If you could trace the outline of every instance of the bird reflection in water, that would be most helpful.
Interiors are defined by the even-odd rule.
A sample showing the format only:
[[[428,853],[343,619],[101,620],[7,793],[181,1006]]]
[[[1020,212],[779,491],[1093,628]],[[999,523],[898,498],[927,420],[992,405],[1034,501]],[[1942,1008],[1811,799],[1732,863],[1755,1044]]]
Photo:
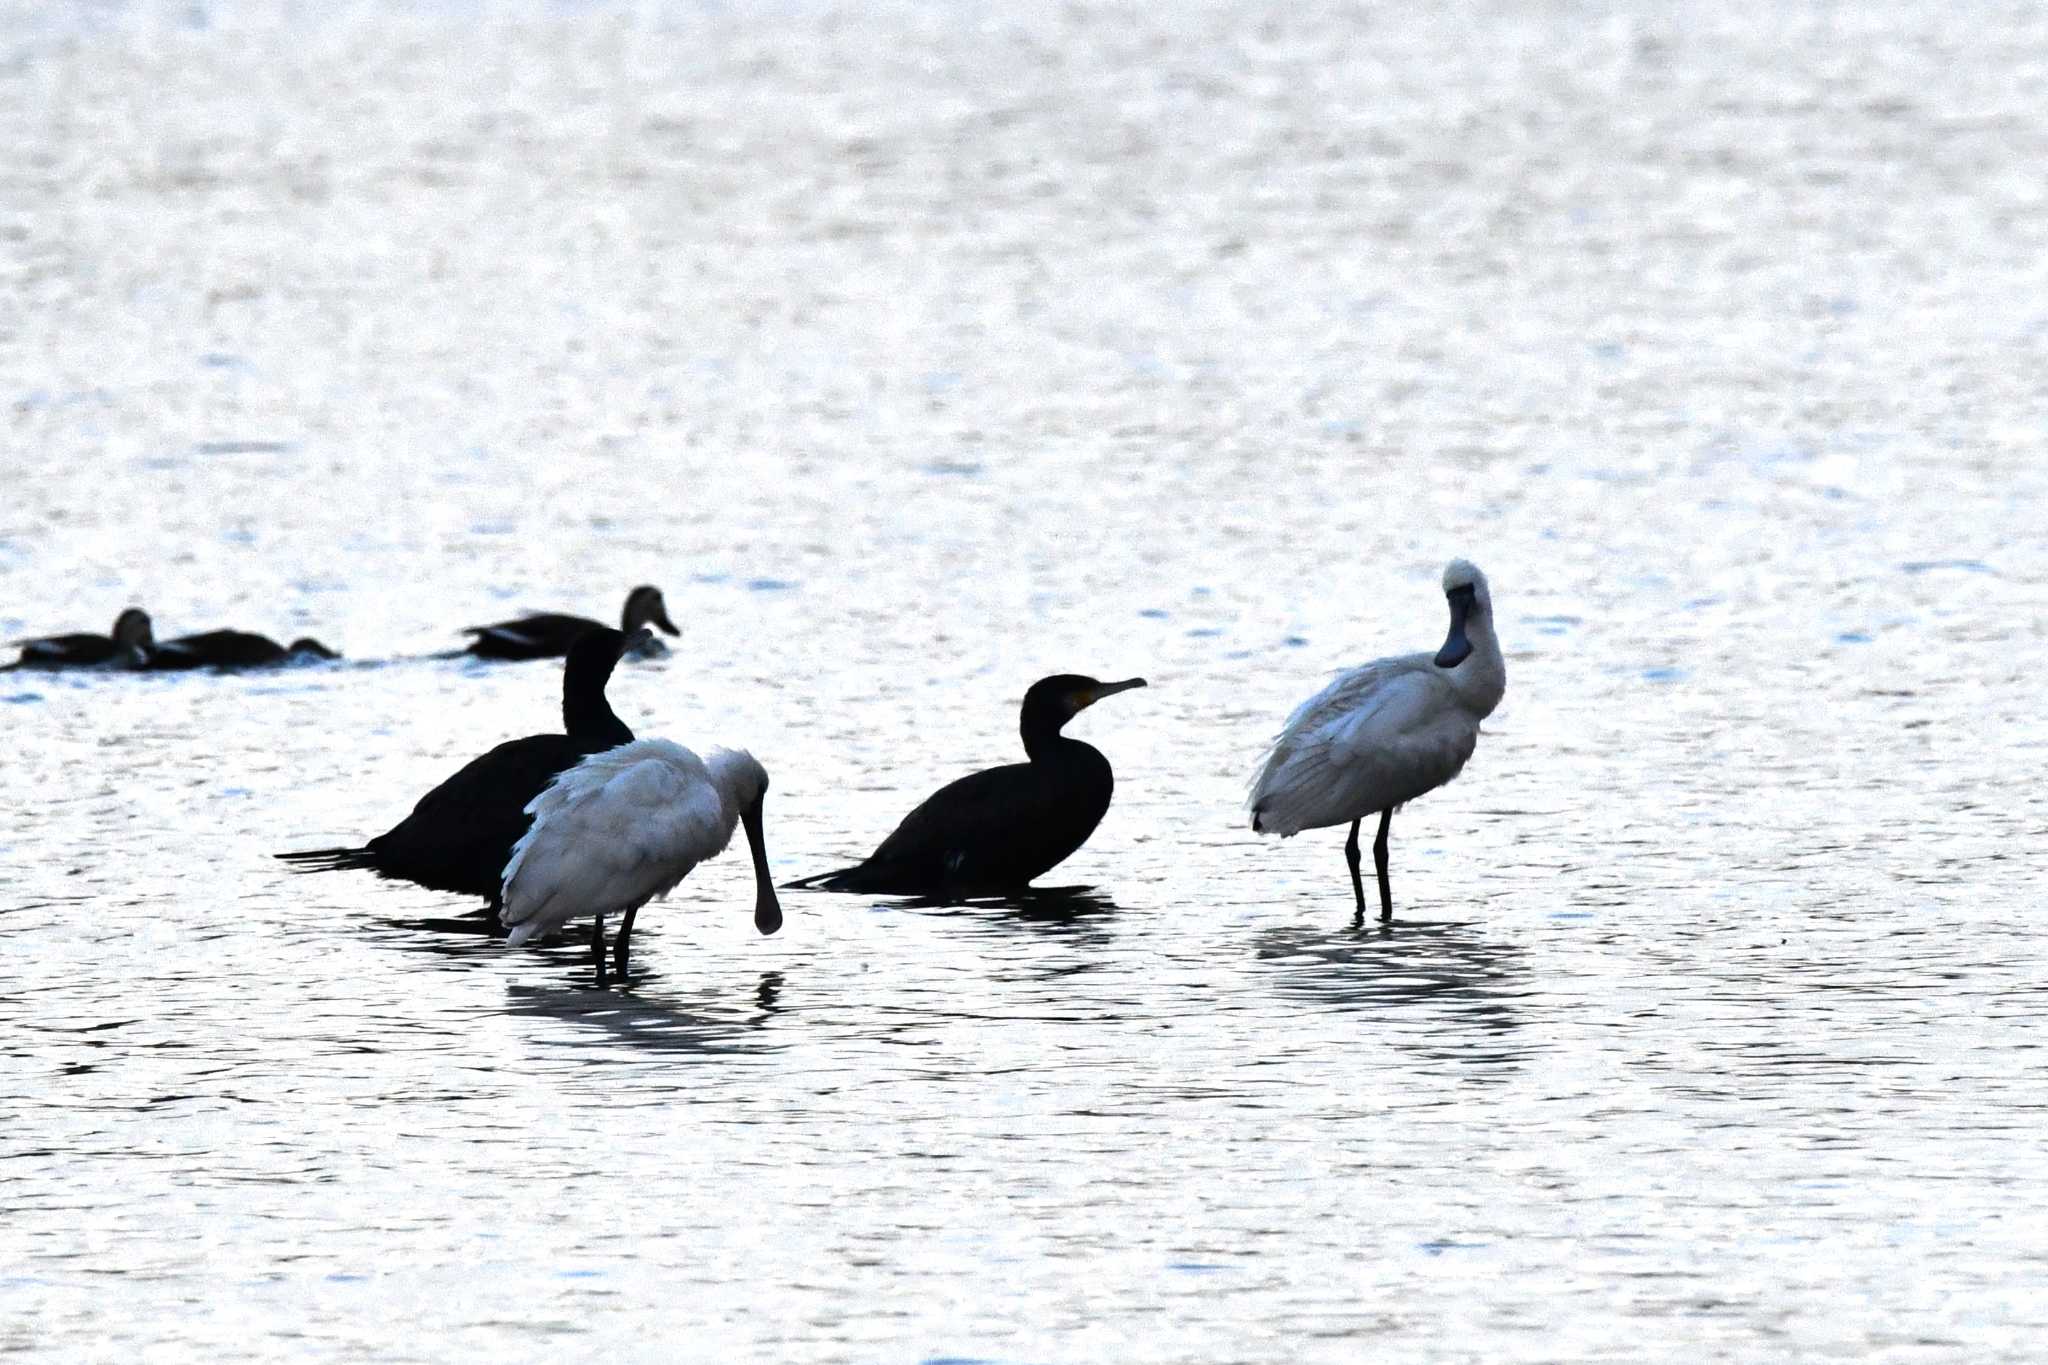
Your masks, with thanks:
[[[888,901],[892,908],[916,913],[952,912],[998,927],[1071,929],[1098,928],[1121,908],[1107,894],[1091,886],[1029,888],[1008,894],[980,896],[920,896]]]
[[[450,916],[425,914],[416,917],[382,916],[367,922],[375,937],[400,950],[440,959],[448,965],[483,965],[503,960],[502,932],[494,932],[496,921],[477,915]]]
[[[765,1024],[770,1017],[783,1011],[778,1003],[784,980],[782,973],[777,970],[763,973],[755,993],[758,1015],[752,1022],[756,1025]]]
[[[1523,947],[1489,938],[1478,925],[1441,921],[1358,931],[1326,931],[1307,926],[1270,928],[1255,936],[1256,958],[1276,971],[1279,990],[1309,1005],[1339,1011],[1426,1010],[1432,1021],[1421,1048],[1429,1056],[1461,1061],[1520,1061],[1532,1050],[1517,1034],[1525,1023],[1513,1002],[1532,994]],[[1442,1026],[1450,1022],[1476,1031],[1481,1037],[1457,1039]]]
[[[583,1032],[554,1032],[536,1040],[548,1046],[578,1046],[607,1039],[646,1052],[715,1055],[751,1054],[779,1050],[759,1037],[770,1021],[787,1010],[778,1002],[786,980],[780,971],[764,972],[749,993],[709,987],[682,999],[665,999],[646,990],[659,977],[644,971],[635,977],[632,989],[599,989],[586,985],[508,985],[508,1013],[515,1017],[546,1019],[596,1031],[598,1038]]]

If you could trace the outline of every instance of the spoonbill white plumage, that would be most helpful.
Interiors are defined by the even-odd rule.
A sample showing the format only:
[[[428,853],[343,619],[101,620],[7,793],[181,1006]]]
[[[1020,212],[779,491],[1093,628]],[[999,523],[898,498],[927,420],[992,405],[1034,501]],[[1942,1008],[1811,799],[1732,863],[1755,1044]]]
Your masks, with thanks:
[[[1254,781],[1250,801],[1253,831],[1288,837],[1303,830],[1351,822],[1345,851],[1357,904],[1356,923],[1363,924],[1366,903],[1360,874],[1359,829],[1362,818],[1378,812],[1381,820],[1373,847],[1383,921],[1392,920],[1387,838],[1393,810],[1457,777],[1475,747],[1481,721],[1495,709],[1505,692],[1505,674],[1486,577],[1472,563],[1454,559],[1441,579],[1450,611],[1450,630],[1440,651],[1382,658],[1347,672],[1295,710],[1274,743]]]
[[[745,825],[757,886],[755,925],[764,936],[780,929],[782,915],[768,869],[761,817],[769,777],[758,761],[745,751],[713,750],[707,760],[668,740],[638,740],[589,756],[560,773],[525,809],[533,823],[513,848],[503,871],[501,919],[515,947],[585,914],[595,916],[592,944],[599,984],[604,985],[603,916],[615,910],[625,914],[614,947],[615,964],[622,977],[626,971],[632,925],[639,906],[672,890],[695,866],[725,850],[737,824]]]

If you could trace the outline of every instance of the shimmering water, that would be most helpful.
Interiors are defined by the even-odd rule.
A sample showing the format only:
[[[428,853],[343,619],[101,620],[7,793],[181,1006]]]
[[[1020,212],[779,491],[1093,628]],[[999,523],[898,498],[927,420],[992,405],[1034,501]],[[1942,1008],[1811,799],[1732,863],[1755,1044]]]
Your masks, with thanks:
[[[0,632],[101,628],[135,602],[168,634],[229,624],[336,643],[352,663],[246,677],[0,677],[0,1347],[55,1357],[1055,1360],[2025,1358],[2048,1325],[2041,682],[2048,659],[2048,124],[2048,22],[2037,9],[1788,5],[1761,19],[1624,6],[1205,7],[232,5],[9,7],[0,30]],[[555,669],[431,660],[460,626],[531,606],[609,615],[638,581],[661,583],[685,634],[668,660],[621,669],[612,698],[641,734],[751,746],[773,773],[767,836],[782,877],[856,857],[939,781],[1015,756],[1015,701],[1047,671],[1151,678],[1075,724],[1116,763],[1119,797],[1092,843],[1049,879],[1086,892],[968,908],[792,893],[782,935],[754,937],[744,857],[712,863],[642,916],[631,988],[595,991],[583,958],[418,927],[465,905],[367,877],[292,878],[266,855],[375,833],[469,755],[554,722]],[[1510,686],[1465,777],[1394,822],[1395,927],[1353,933],[1338,830],[1263,842],[1244,828],[1242,784],[1277,721],[1335,667],[1441,638],[1437,571],[1464,552],[1492,575]]]

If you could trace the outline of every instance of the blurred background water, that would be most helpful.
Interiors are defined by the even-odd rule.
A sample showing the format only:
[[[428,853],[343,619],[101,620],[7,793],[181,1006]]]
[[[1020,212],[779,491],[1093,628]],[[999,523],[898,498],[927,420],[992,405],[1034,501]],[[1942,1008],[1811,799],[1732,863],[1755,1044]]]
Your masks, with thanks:
[[[2048,1325],[2041,942],[2048,402],[2048,15],[2035,6],[1319,5],[193,4],[0,5],[0,633],[101,629],[135,603],[168,635],[225,625],[324,638],[351,662],[261,675],[0,676],[0,1349],[65,1358],[1144,1360],[2026,1358]],[[631,987],[598,992],[577,948],[529,953],[417,926],[466,904],[365,876],[289,877],[267,855],[376,833],[464,759],[556,720],[556,667],[435,661],[459,627],[531,607],[610,617],[636,582],[660,583],[684,633],[666,661],[622,667],[612,700],[641,734],[752,747],[773,774],[767,837],[779,877],[849,861],[940,781],[1016,756],[1016,700],[1045,671],[1151,678],[1075,723],[1117,766],[1118,798],[1092,842],[1047,880],[1087,892],[966,908],[790,892],[782,934],[756,938],[744,857],[709,864],[641,918]],[[1339,831],[1257,840],[1240,805],[1259,747],[1333,668],[1441,640],[1440,566],[1462,552],[1492,575],[1510,687],[1464,777],[1394,822],[1395,927],[1353,933]]]

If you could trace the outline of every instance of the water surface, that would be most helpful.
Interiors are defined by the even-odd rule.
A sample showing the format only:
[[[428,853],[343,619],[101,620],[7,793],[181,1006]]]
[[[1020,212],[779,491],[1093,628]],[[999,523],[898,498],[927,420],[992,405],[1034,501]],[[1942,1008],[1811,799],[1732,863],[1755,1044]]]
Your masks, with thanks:
[[[2024,1358],[2048,1325],[2041,942],[2048,405],[2048,132],[2023,93],[2048,60],[2037,12],[1794,5],[1763,19],[1556,4],[1289,12],[1221,2],[1196,8],[113,5],[16,17],[0,47],[1,633],[104,627],[134,602],[168,635],[228,624],[335,643],[351,663],[245,677],[0,677],[0,1051],[0,1346],[40,1355],[996,1360]],[[636,582],[660,583],[685,634],[666,660],[621,668],[612,700],[641,734],[748,745],[769,767],[772,865],[789,878],[857,857],[940,781],[1016,756],[1015,703],[1042,672],[1149,677],[1073,726],[1117,765],[1118,799],[1092,843],[1046,880],[1083,891],[962,907],[791,892],[782,934],[756,938],[744,858],[709,864],[640,920],[631,987],[598,991],[576,946],[532,953],[427,926],[464,905],[367,876],[290,877],[267,855],[374,834],[468,756],[554,723],[555,671],[435,659],[462,626],[530,607],[608,615]],[[1440,567],[1462,553],[1492,575],[1510,687],[1465,776],[1394,821],[1395,926],[1352,932],[1339,830],[1261,841],[1245,828],[1243,784],[1279,718],[1340,666],[1441,639]]]

